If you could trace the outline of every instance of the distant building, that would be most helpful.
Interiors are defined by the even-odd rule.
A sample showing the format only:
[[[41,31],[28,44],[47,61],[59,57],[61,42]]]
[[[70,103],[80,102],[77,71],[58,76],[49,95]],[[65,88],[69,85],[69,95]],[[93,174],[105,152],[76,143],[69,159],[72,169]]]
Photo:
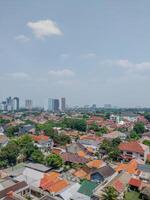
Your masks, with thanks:
[[[54,106],[54,112],[59,112],[59,99],[55,99],[53,100]]]
[[[52,98],[48,98],[48,111],[50,112],[54,112],[54,100]]]
[[[61,111],[65,111],[66,109],[66,99],[67,98],[63,97],[61,99]]]
[[[104,108],[109,109],[113,108],[112,107],[111,104],[106,104],[105,103]]]
[[[18,97],[14,97],[13,100],[13,110],[14,110],[18,111],[19,109],[19,98]]]
[[[26,100],[25,101],[25,108],[29,110],[31,110],[33,106],[33,104],[32,100],[28,99]]]

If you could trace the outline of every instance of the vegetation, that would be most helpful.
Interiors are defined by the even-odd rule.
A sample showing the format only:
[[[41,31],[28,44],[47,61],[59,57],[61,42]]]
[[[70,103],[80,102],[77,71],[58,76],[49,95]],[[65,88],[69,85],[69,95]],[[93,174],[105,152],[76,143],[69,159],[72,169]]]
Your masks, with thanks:
[[[41,156],[42,158],[44,157],[40,151],[36,146],[35,147],[32,140],[29,135],[25,135],[16,139],[12,139],[5,147],[1,148],[0,155],[0,168],[2,168],[8,166],[12,166],[16,164],[17,162],[17,158],[20,156],[18,155],[23,155],[26,161],[27,160],[30,158],[34,159],[33,160],[41,163]]]
[[[121,141],[119,138],[115,138],[117,139],[113,139],[112,141],[106,140],[104,140],[100,147],[100,149],[105,150],[107,155],[109,156],[107,157],[111,160],[118,160],[118,158],[120,154],[120,150],[118,149],[118,145],[119,145]]]
[[[128,200],[134,200],[132,199],[136,200],[140,200],[139,196],[140,196],[139,192],[133,191],[129,192],[128,191],[125,195],[125,198],[123,199]]]
[[[148,140],[144,140],[143,143],[144,144],[150,147],[150,141]]]
[[[10,121],[9,119],[4,119],[0,118],[0,125],[6,124],[11,122]]]
[[[133,128],[133,132],[134,130],[138,135],[142,135],[143,132],[144,134],[145,128],[143,122],[139,122],[135,123],[135,124]]]
[[[36,149],[32,152],[31,157],[34,162],[40,163],[43,163],[44,159],[44,155],[43,154],[39,149]]]
[[[18,132],[19,131],[19,127],[17,126],[11,126],[7,128],[6,133],[8,137],[13,137],[15,132]]]
[[[106,188],[102,197],[103,200],[116,200],[118,195],[116,191],[113,187],[110,186]]]
[[[84,119],[79,119],[65,118],[62,122],[63,125],[67,128],[76,129],[74,130],[82,131],[86,131],[86,120]]]
[[[61,157],[58,155],[54,154],[50,154],[50,155],[46,157],[45,162],[47,166],[50,166],[54,168],[58,168],[62,166],[63,165],[63,161]]]
[[[135,131],[131,131],[130,135],[130,139],[134,140],[138,140],[140,138],[139,133],[138,135]]]
[[[145,112],[147,113],[144,113],[144,117],[150,122],[150,113],[149,112]]]

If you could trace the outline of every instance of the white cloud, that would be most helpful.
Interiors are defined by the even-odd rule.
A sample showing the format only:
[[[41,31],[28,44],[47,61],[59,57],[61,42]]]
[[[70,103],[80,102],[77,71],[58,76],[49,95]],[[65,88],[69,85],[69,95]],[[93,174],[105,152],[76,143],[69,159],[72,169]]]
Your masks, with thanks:
[[[33,32],[37,38],[43,38],[49,36],[55,35],[60,36],[63,34],[62,32],[54,21],[50,20],[39,20],[41,21],[33,22],[29,22],[28,21],[27,26],[32,29]]]
[[[91,52],[89,53],[88,53],[81,55],[82,57],[86,59],[87,58],[95,58],[96,56],[96,54]]]
[[[130,62],[129,60],[125,59],[121,59],[119,60],[107,60],[100,62],[100,65],[118,67],[120,67],[129,71],[141,71],[150,70],[150,62],[146,62],[136,63]]]
[[[24,79],[22,80],[26,79],[29,79],[30,77],[27,73],[21,72],[15,72],[13,73],[9,73],[5,74],[6,77],[16,79]]]
[[[15,37],[15,40],[23,42],[28,42],[30,40],[27,36],[23,35],[19,35]]]
[[[51,70],[47,73],[51,76],[60,77],[71,77],[75,75],[75,74],[72,70],[68,69],[65,69],[61,70]]]

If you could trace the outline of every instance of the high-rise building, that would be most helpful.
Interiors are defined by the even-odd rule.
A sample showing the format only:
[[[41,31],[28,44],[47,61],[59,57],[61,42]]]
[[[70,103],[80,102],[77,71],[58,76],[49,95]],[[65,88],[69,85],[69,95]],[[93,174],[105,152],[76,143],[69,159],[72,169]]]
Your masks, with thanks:
[[[27,99],[26,101],[25,99],[25,108],[29,110],[32,110],[33,103],[31,99]]]
[[[61,111],[63,111],[63,113],[66,109],[66,101],[65,97],[62,97],[61,100]]]
[[[54,100],[52,98],[48,98],[48,111],[50,112],[54,112]]]
[[[13,100],[13,110],[14,110],[18,111],[19,109],[19,98],[18,97],[14,97]]]
[[[7,111],[12,111],[13,109],[13,99],[10,97],[9,96],[6,100],[7,107]]]
[[[54,112],[59,112],[59,99],[53,99],[53,104]]]

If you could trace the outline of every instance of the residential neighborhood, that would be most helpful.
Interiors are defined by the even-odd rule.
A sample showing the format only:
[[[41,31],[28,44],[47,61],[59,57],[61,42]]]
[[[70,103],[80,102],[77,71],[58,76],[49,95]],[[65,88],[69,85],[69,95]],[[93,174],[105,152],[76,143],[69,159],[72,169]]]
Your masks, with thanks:
[[[111,199],[110,195],[113,195],[115,199],[122,200],[126,200],[131,199],[133,195],[143,199],[149,199],[150,179],[150,144],[149,131],[146,126],[150,125],[147,115],[139,113],[134,120],[129,118],[123,117],[115,116],[111,114],[107,117],[105,112],[100,112],[96,114],[92,113],[86,113],[86,118],[80,113],[79,117],[75,116],[70,113],[64,115],[41,112],[35,114],[32,112],[20,113],[17,119],[21,123],[16,123],[16,113],[0,114],[1,130],[4,130],[0,135],[0,195],[1,199],[24,199],[28,198],[35,199],[77,200],[79,199],[88,200]]]

